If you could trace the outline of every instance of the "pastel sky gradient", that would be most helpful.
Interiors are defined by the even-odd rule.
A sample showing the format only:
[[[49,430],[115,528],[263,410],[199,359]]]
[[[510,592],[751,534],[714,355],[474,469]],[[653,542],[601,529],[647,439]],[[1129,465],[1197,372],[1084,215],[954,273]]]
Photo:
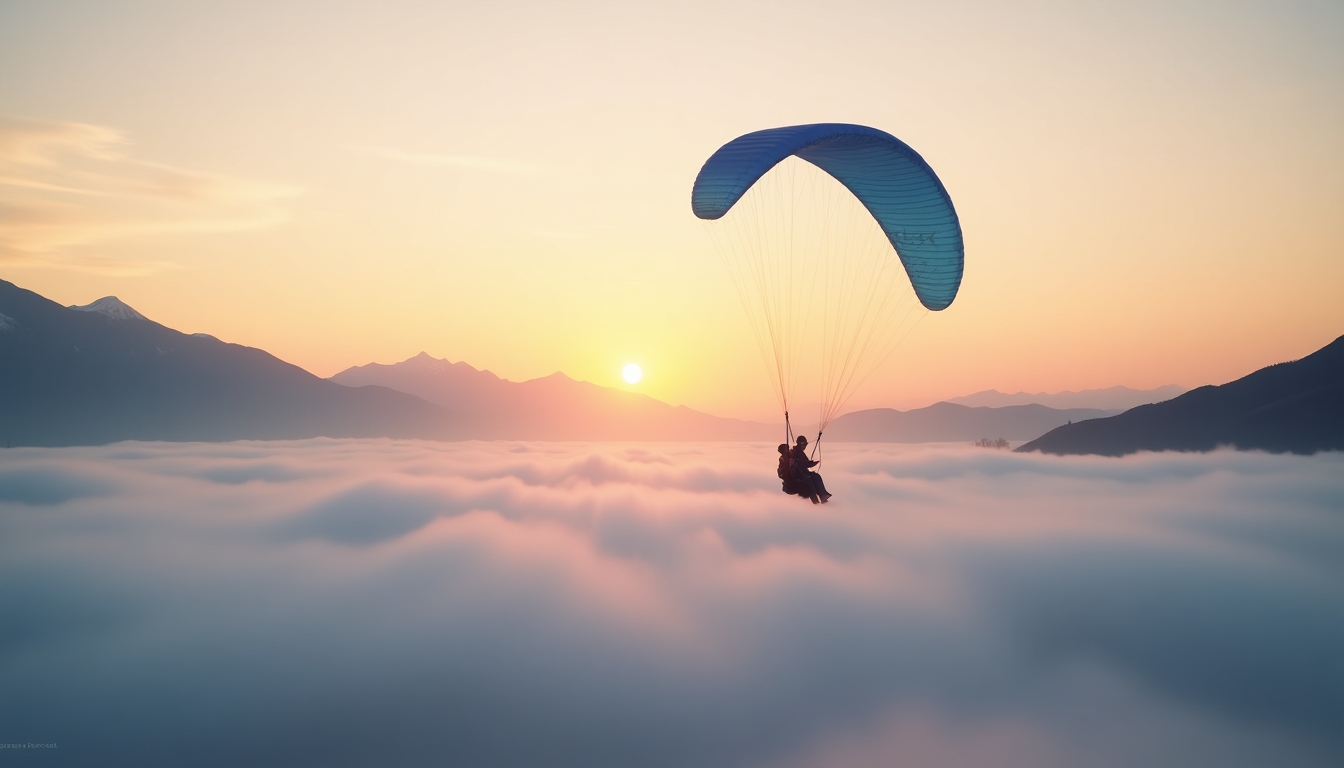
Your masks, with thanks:
[[[353,3],[6,2],[0,9],[0,277],[68,304],[114,294],[164,325],[260,347],[325,377],[354,364],[399,361],[422,350],[521,380],[557,371],[615,387],[626,362],[644,366],[639,392],[723,415],[765,416],[772,407],[769,389],[731,284],[689,206],[690,183],[703,160],[724,141],[757,128],[826,120],[873,124],[909,142],[936,168],[960,210],[967,246],[966,281],[953,307],[926,318],[852,405],[912,407],[990,387],[1006,391],[1219,383],[1312,351],[1344,332],[1344,5],[1321,2],[964,3],[834,2]]]

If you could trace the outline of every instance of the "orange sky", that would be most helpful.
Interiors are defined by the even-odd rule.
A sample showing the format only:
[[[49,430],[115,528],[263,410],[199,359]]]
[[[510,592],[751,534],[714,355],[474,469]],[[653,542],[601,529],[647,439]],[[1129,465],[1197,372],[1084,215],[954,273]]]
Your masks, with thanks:
[[[169,3],[7,3],[0,14],[0,190],[0,277],[68,304],[114,294],[164,325],[260,347],[323,376],[367,361],[392,362],[425,351],[521,380],[558,371],[615,387],[627,361],[645,367],[639,392],[723,415],[766,416],[774,402],[733,288],[689,206],[690,181],[719,144],[753,129],[815,121],[860,122],[892,132],[925,155],[957,203],[967,242],[966,282],[951,309],[928,316],[852,404],[910,407],[990,387],[1006,391],[1217,383],[1314,350],[1344,332],[1344,10],[1329,0],[1312,3],[921,4],[879,3],[227,3],[207,9]]]

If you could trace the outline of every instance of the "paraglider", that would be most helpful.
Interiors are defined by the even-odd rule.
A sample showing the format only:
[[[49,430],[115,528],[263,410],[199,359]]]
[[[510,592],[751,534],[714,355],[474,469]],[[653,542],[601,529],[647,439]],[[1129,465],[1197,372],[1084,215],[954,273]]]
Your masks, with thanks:
[[[816,450],[827,425],[856,390],[884,361],[926,311],[946,309],[956,297],[963,275],[964,249],[960,222],[948,192],[927,162],[908,145],[886,132],[860,125],[824,123],[768,129],[745,134],[720,147],[703,165],[692,187],[692,210],[706,225],[732,276],[775,386],[790,443],[794,437],[790,411],[800,393],[818,401]]]

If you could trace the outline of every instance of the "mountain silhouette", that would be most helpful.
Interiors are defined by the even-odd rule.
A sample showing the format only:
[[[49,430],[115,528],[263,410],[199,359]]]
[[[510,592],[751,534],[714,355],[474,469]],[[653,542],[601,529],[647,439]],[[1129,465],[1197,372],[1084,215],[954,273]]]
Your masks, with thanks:
[[[82,307],[66,307],[0,280],[0,444],[45,446],[102,444],[124,440],[215,441],[242,439],[291,439],[315,437],[447,437],[455,435],[450,415],[443,409],[401,392],[375,387],[351,389],[313,375],[258,349],[223,342],[205,334],[187,335],[155,323],[112,296]]]
[[[1140,451],[1207,451],[1222,446],[1274,452],[1309,453],[1325,450],[1344,450],[1344,336],[1300,360],[1273,365],[1227,384],[1201,387],[1166,402],[1137,407],[1116,416],[1062,426],[1020,447],[1017,451],[1039,451],[1055,454],[1094,454],[1118,456]]]
[[[332,376],[333,381],[355,386],[377,384],[414,395],[452,410],[463,435],[483,439],[679,440],[684,439],[773,441],[782,439],[782,426],[718,418],[682,407],[671,406],[650,397],[578,381],[559,373],[523,382],[508,381],[464,363],[435,358],[423,353],[399,363],[357,366]],[[1001,437],[1016,441],[1032,439],[1066,422],[1112,415],[1115,411],[1092,409],[1059,410],[1037,405],[996,408],[974,408],[940,402],[927,408],[903,412],[890,409],[873,409],[846,414],[832,421],[824,437],[831,442],[907,442],[970,441],[985,437]],[[803,429],[808,435],[816,432],[814,426]]]
[[[351,386],[379,385],[411,394],[454,412],[459,433],[468,438],[534,440],[735,440],[752,441],[772,439],[777,431],[772,425],[712,416],[683,406],[671,406],[649,396],[571,379],[562,373],[516,383],[461,362],[454,363],[423,353],[397,364],[374,364],[352,367],[331,377],[331,381]]]
[[[906,411],[887,409],[871,409],[849,413],[832,420],[823,437],[826,441],[883,442],[903,442],[972,441],[982,438],[1001,438],[1014,441],[1029,440],[1068,422],[1109,416],[1116,412],[1096,409],[1055,409],[1037,404],[997,407],[972,407],[946,402],[940,402],[928,407]]]
[[[0,280],[0,441],[7,445],[87,445],[129,440],[210,441],[328,437],[555,440],[730,440],[775,442],[781,426],[713,416],[639,394],[571,379],[562,373],[515,383],[467,365],[420,355],[397,364],[356,366],[324,380],[258,349],[226,343],[207,334],[184,334],[154,322],[113,296],[83,306],[66,307]],[[831,422],[826,441],[906,442],[971,441],[984,437],[1031,441],[1018,450],[1119,455],[1140,450],[1208,450],[1220,445],[1297,452],[1344,448],[1344,337],[1305,359],[1273,366],[1221,387],[1202,387],[1170,400],[1117,414],[1099,409],[1057,409],[1038,404],[979,408],[947,402],[909,411],[874,409],[846,414]]]

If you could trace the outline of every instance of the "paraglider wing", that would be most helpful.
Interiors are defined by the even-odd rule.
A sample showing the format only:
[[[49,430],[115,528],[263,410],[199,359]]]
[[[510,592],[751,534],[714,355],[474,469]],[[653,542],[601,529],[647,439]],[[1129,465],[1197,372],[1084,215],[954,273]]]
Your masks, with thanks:
[[[724,145],[706,161],[695,181],[692,194],[692,210],[699,219],[721,219],[760,178],[788,156],[796,156],[824,170],[852,192],[876,220],[899,257],[921,304],[932,311],[949,307],[958,292],[963,272],[964,250],[960,223],[950,198],[938,177],[918,153],[890,134],[860,125],[828,123],[770,129],[746,134]]]

